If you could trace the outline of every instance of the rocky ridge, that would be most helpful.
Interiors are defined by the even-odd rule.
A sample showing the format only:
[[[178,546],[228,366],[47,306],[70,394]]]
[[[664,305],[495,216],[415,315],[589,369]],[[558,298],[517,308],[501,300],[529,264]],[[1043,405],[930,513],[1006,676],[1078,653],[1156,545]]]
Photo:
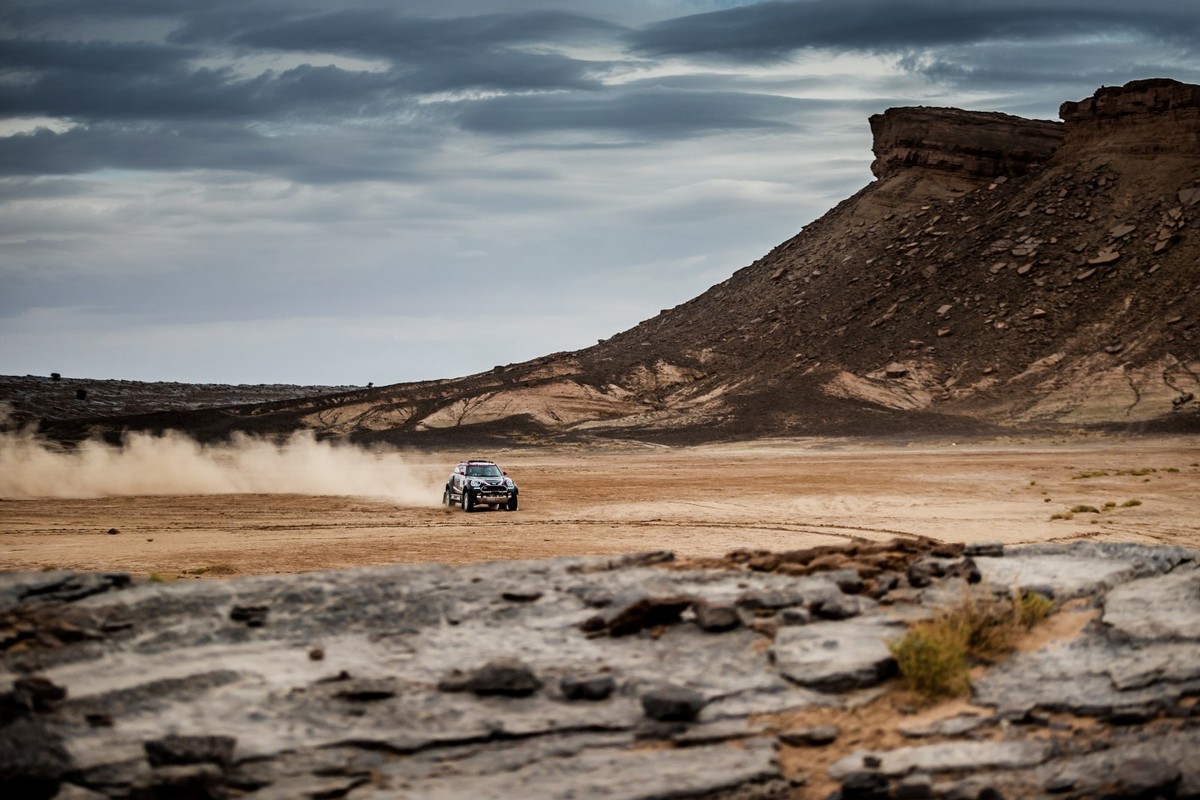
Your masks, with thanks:
[[[58,419],[123,416],[161,412],[193,411],[198,409],[273,402],[354,392],[365,387],[339,386],[301,386],[282,384],[236,385],[159,382],[27,375],[23,376],[0,376],[0,403],[7,404],[8,425],[21,426],[43,418]]]
[[[668,553],[447,567],[428,565],[171,584],[139,582],[114,574],[30,573],[0,575],[3,663],[0,726],[0,787],[8,797],[49,798],[560,798],[753,800],[757,798],[1111,798],[1200,796],[1200,562],[1187,549],[1099,543],[1011,547],[947,545],[910,538],[780,553],[736,551],[725,559],[679,564]],[[968,594],[1004,595],[1017,584],[1055,599],[1044,640],[973,675],[971,704],[917,708],[900,692],[886,640]]]
[[[462,378],[368,389],[348,394],[178,414],[47,421],[45,432],[64,439],[131,429],[180,428],[204,439],[239,431],[277,433],[303,429],[359,441],[413,444],[615,438],[697,441],[779,435],[965,434],[1087,426],[1109,429],[1194,431],[1200,428],[1200,240],[1200,87],[1157,78],[1102,89],[1086,100],[1062,105],[1062,124],[952,109],[899,108],[874,117],[876,180],[755,262],[700,295],[582,351],[556,354]]]

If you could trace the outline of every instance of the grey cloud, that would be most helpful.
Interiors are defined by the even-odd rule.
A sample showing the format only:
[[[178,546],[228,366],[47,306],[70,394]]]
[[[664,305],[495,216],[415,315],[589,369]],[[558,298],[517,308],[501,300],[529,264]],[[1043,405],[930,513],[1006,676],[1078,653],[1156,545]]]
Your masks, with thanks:
[[[389,8],[364,8],[298,16],[290,19],[262,15],[253,9],[237,13],[206,14],[190,21],[172,35],[171,40],[191,43],[210,40],[225,41],[251,50],[304,53],[321,52],[388,61],[406,91],[431,92],[476,89],[521,90],[599,87],[595,74],[606,70],[610,65],[579,60],[556,53],[523,48],[527,45],[569,42],[607,36],[621,30],[617,26],[577,14],[541,11],[448,18],[420,18],[402,15]]]
[[[244,79],[229,69],[189,68],[178,62],[160,65],[161,51],[151,51],[143,67],[136,68],[136,54],[129,54],[128,62],[114,78],[115,67],[104,71],[59,66],[33,73],[33,77],[0,83],[0,107],[8,116],[41,115],[90,120],[141,119],[269,119],[300,114],[319,119],[388,114],[409,103],[414,93],[473,89],[528,90],[599,88],[591,73],[604,67],[554,54],[497,50],[468,54],[460,58],[426,62],[387,72],[353,71],[330,66],[303,65],[280,73],[269,71]],[[73,52],[65,44],[59,50]]]
[[[116,80],[109,76],[88,71],[72,72],[55,70],[27,83],[0,87],[0,105],[13,115],[44,115],[80,120],[192,120],[269,119],[302,111],[319,118],[345,114],[346,109],[382,102],[396,81],[386,75],[305,65],[282,73],[267,72],[250,79],[239,79],[229,69],[148,70]]]
[[[1011,2],[1007,0],[813,0],[802,2],[769,2],[666,20],[646,27],[630,36],[631,46],[638,52],[656,55],[713,56],[754,62],[782,58],[796,51],[809,48],[843,51],[900,52],[913,48],[1010,39],[1048,40],[1055,37],[1119,32],[1193,44],[1200,36],[1200,17],[1193,3],[1176,0],[1145,0],[1134,5],[1123,0],[1057,0],[1046,2]]]
[[[280,20],[276,15],[264,15],[254,8],[241,13],[205,14],[190,20],[171,36],[172,41],[191,42],[218,39],[250,47],[294,51],[320,51],[408,61],[416,53],[461,51],[472,48],[590,39],[599,34],[612,34],[621,30],[618,26],[582,15],[548,11],[489,14],[452,18],[423,18],[403,15],[390,8],[347,9]]]
[[[239,125],[202,122],[177,128],[158,125],[125,125],[104,123],[57,132],[46,129],[0,138],[0,175],[19,176],[80,174],[107,168],[149,170],[213,169],[277,175],[309,184],[369,180],[411,180],[424,174],[421,165],[436,142],[406,131],[407,142],[394,130],[329,129],[272,137]]]
[[[469,130],[507,135],[535,133],[541,131],[595,131],[616,132],[641,138],[673,138],[723,130],[791,128],[804,102],[784,97],[728,92],[642,90],[601,94],[562,96],[528,95],[500,97],[464,105],[459,120]]]
[[[609,64],[587,62],[552,53],[530,53],[514,50],[496,49],[491,51],[466,53],[456,58],[413,65],[401,72],[405,89],[420,92],[459,91],[469,89],[487,89],[511,91],[579,89],[600,89],[603,85],[596,75],[609,69]]]
[[[27,178],[14,178],[6,182],[4,189],[4,201],[9,203],[19,201],[52,199],[81,196],[87,192],[88,184],[84,180],[60,178],[33,179]]]
[[[1034,83],[1062,86],[1061,99],[1073,99],[1070,94],[1080,86],[1091,87],[1123,84],[1131,80],[1159,76],[1186,81],[1200,81],[1200,63],[1182,57],[1173,58],[1169,48],[1162,48],[1150,55],[1144,47],[1120,42],[1091,42],[1060,43],[1053,47],[1022,43],[945,47],[930,56],[915,54],[902,60],[901,65],[906,69],[935,81],[953,84],[968,84],[976,88],[1004,91]]]
[[[111,79],[116,76],[141,74],[149,70],[173,69],[190,59],[197,57],[202,52],[199,48],[156,44],[147,42],[119,43],[104,41],[69,41],[38,39],[7,38],[0,41],[0,70],[28,70],[76,73],[100,73]]]

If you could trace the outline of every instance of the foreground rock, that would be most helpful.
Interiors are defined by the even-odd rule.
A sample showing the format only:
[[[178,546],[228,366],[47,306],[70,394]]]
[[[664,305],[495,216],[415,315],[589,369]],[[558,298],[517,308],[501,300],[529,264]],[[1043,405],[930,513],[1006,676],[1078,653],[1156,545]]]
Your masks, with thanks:
[[[483,564],[465,567],[411,566],[182,584],[132,584],[118,577],[45,573],[0,575],[4,654],[0,730],[0,790],[6,797],[687,798],[823,797],[839,787],[843,797],[999,796],[1003,797],[1194,796],[1200,793],[1200,569],[1193,551],[1119,544],[964,549],[908,539],[777,554],[739,552],[722,561],[676,566],[661,555]],[[902,747],[862,748],[863,734],[842,726],[793,727],[793,715],[855,708],[896,687],[885,641],[967,591],[1009,592],[1016,581],[1032,585],[1094,618],[1069,636],[996,664],[974,683],[976,714],[905,729]],[[834,748],[820,769],[789,754]],[[232,609],[265,609],[251,626]]]

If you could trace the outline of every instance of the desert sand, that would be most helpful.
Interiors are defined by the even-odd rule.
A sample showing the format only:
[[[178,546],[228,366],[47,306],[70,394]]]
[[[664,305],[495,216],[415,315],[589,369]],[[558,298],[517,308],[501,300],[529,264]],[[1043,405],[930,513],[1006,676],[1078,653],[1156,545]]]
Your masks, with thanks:
[[[680,558],[719,556],[738,548],[785,550],[863,537],[926,536],[953,542],[995,541],[1007,544],[1090,539],[1200,547],[1200,443],[1191,438],[1122,439],[1084,438],[1037,441],[875,446],[844,440],[791,440],[697,447],[553,448],[471,453],[496,459],[521,486],[521,510],[464,512],[439,505],[445,476],[463,453],[404,453],[408,476],[394,497],[305,494],[139,494],[78,499],[10,497],[0,500],[0,568],[7,570],[57,569],[119,571],[171,580],[304,571],[410,562],[450,563],[671,549]],[[1053,520],[1082,505],[1096,509]]]

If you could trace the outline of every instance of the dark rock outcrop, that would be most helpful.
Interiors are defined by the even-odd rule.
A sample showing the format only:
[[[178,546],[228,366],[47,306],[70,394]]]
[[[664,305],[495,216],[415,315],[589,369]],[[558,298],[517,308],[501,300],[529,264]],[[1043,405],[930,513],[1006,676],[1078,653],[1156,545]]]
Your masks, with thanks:
[[[1065,102],[1060,108],[1060,116],[1066,124],[1068,140],[1073,148],[1094,147],[1108,151],[1150,155],[1177,154],[1194,158],[1200,154],[1200,86],[1182,83],[1171,79],[1150,79],[1131,82],[1120,87],[1102,87],[1091,97],[1078,102]]]
[[[1022,175],[1048,162],[1063,140],[1065,132],[1060,123],[1027,119],[999,113],[973,112],[949,108],[900,107],[872,116],[869,121],[874,139],[875,158],[871,168],[877,178],[888,178],[903,170],[915,169],[935,173],[949,183],[966,188],[988,183],[997,177]]]

